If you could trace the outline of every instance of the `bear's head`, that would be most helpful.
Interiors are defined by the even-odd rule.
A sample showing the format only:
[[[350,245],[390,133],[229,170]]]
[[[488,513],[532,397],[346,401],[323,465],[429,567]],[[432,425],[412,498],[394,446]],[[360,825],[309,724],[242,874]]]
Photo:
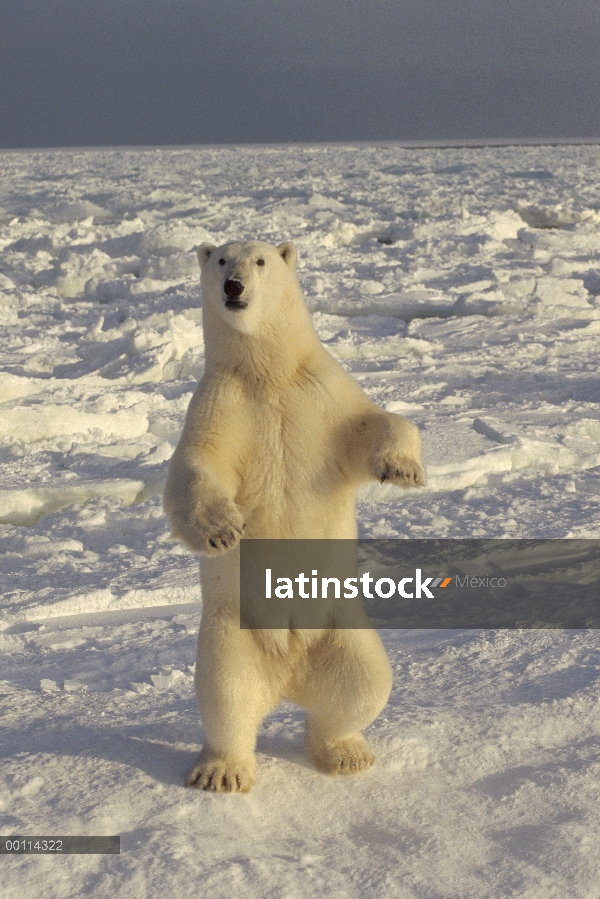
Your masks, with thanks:
[[[303,305],[295,268],[297,255],[294,245],[290,242],[283,243],[275,247],[260,241],[233,242],[217,247],[209,243],[202,243],[197,252],[201,270],[201,279],[204,309],[216,314],[221,321],[237,332],[250,335],[263,333],[267,323],[288,319],[288,324],[292,323],[299,299]]]

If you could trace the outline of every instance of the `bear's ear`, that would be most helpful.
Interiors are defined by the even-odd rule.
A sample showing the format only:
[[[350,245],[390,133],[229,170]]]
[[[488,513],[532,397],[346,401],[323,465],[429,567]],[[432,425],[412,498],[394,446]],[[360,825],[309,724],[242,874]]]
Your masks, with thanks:
[[[277,251],[279,252],[283,259],[290,268],[294,270],[296,266],[297,256],[297,250],[292,242],[284,242],[276,247]]]
[[[200,245],[197,251],[197,255],[201,269],[202,269],[208,260],[212,253],[216,248],[216,246],[210,243],[205,242]]]

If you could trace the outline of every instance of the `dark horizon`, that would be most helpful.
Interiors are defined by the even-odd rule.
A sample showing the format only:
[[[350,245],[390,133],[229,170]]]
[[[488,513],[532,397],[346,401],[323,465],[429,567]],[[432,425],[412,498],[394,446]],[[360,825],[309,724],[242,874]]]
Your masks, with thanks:
[[[53,151],[91,152],[106,150],[135,151],[152,150],[170,150],[254,148],[269,147],[273,148],[316,147],[322,146],[343,147],[398,147],[409,150],[443,149],[476,149],[512,147],[580,147],[600,145],[600,135],[590,137],[540,138],[493,138],[486,140],[467,139],[461,140],[418,141],[388,140],[355,141],[351,140],[279,141],[253,141],[222,143],[120,144],[56,145],[48,146],[34,145],[27,147],[0,147],[0,153],[19,153]]]

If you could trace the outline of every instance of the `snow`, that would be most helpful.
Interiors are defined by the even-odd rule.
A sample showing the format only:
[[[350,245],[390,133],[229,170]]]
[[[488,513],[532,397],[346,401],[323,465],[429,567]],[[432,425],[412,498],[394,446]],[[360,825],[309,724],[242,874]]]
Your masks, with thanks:
[[[2,152],[0,200],[0,539],[2,591],[0,690],[2,707],[1,830],[2,834],[121,834],[121,856],[3,857],[3,896],[156,896],[337,897],[581,899],[597,896],[599,883],[600,643],[596,631],[384,631],[396,679],[390,703],[368,732],[379,758],[372,771],[355,779],[329,779],[313,769],[304,753],[302,713],[285,703],[266,721],[258,742],[258,784],[248,796],[211,796],[181,786],[203,737],[192,686],[200,600],[196,560],[171,539],[159,500],[167,464],[204,359],[196,248],[200,242],[252,237],[298,244],[302,284],[322,341],[379,405],[410,417],[422,427],[429,486],[402,494],[390,486],[369,485],[359,496],[360,532],[364,537],[598,537],[600,533],[600,147],[409,148],[389,146],[290,146]]]

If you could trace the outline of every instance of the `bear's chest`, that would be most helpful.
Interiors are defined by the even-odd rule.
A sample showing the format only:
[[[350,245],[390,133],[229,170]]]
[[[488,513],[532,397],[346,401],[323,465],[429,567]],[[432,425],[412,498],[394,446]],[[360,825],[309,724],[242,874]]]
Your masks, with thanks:
[[[267,494],[271,497],[278,495],[282,497],[321,490],[326,483],[329,489],[341,477],[338,463],[343,439],[343,425],[335,402],[321,390],[311,383],[274,397],[254,399],[248,410],[251,423],[251,437],[241,460],[240,474],[243,491],[253,494]]]

